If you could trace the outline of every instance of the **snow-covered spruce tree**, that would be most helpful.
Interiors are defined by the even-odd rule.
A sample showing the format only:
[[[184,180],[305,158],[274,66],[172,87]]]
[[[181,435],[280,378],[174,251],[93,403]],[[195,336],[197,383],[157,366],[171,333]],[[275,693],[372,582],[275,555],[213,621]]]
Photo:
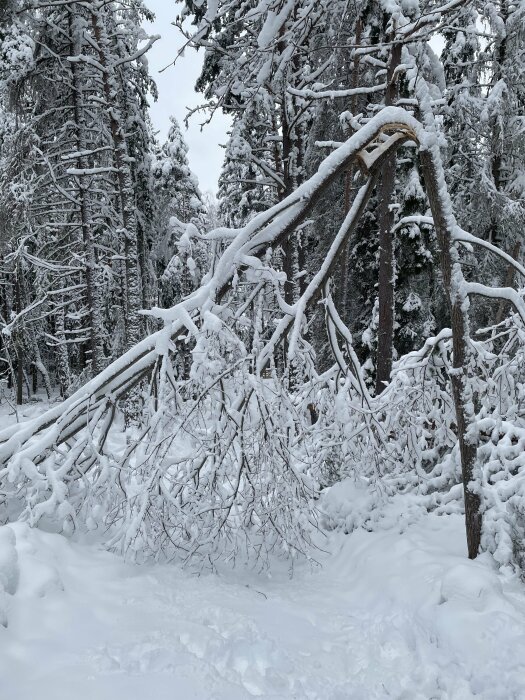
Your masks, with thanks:
[[[155,209],[153,228],[155,237],[152,252],[152,257],[156,279],[158,303],[161,307],[169,307],[180,301],[196,289],[209,265],[210,248],[195,235],[200,230],[206,230],[206,215],[196,176],[190,170],[187,157],[188,149],[177,121],[171,116],[171,124],[166,141],[153,155],[151,175]],[[187,376],[189,372],[192,346],[187,343],[180,343],[182,359],[179,365],[179,376]]]
[[[489,155],[486,167],[491,176],[493,190],[491,200],[492,209],[490,239],[496,243],[503,243],[511,249],[518,240],[524,221],[524,179],[525,167],[523,161],[525,138],[523,131],[523,114],[525,107],[525,90],[522,79],[523,55],[525,48],[524,7],[502,0],[493,7],[485,7],[486,18],[492,30],[493,38],[490,55],[489,88],[480,118],[489,135]]]
[[[162,306],[171,306],[195,288],[201,280],[196,269],[188,270],[186,258],[190,257],[190,268],[195,258],[188,251],[178,250],[178,242],[184,231],[184,224],[201,225],[204,211],[201,195],[196,177],[190,170],[187,157],[188,150],[176,119],[172,117],[166,142],[153,155],[151,174],[153,191],[155,200],[155,217],[154,221],[155,239],[153,251],[159,288],[159,301]]]
[[[478,136],[479,116],[483,102],[481,85],[485,62],[481,53],[479,33],[477,27],[479,16],[475,6],[471,5],[462,10],[444,30],[445,45],[441,55],[446,83],[446,105],[444,109],[444,125],[447,135],[447,175],[450,186],[450,191],[456,206],[460,225],[467,226],[469,222],[475,222],[477,227],[483,227],[483,233],[486,238],[486,212],[482,214],[485,204],[482,192],[484,179],[483,174],[483,158],[479,158],[483,145]]]
[[[188,149],[183,137],[179,124],[175,118],[171,116],[169,129],[166,142],[157,151],[153,165],[153,173],[156,189],[155,195],[162,199],[159,216],[163,218],[164,224],[171,216],[175,216],[184,222],[198,221],[199,216],[203,213],[202,197],[196,177],[190,170],[187,157]]]
[[[234,121],[225,150],[224,162],[219,181],[219,189],[220,215],[226,226],[239,227],[251,218],[276,202],[282,194],[283,183],[280,174],[282,170],[281,159],[281,148],[278,140],[269,137],[275,129],[274,103],[260,96],[255,96],[250,105],[234,117]]]
[[[194,236],[190,242],[192,232],[197,227],[202,230],[206,227],[204,205],[196,176],[190,170],[187,157],[188,149],[176,120],[172,117],[167,140],[155,154],[152,169],[153,184],[157,210],[155,219],[156,239],[154,251],[161,294],[162,305],[171,306],[196,288],[207,267],[207,249]],[[181,278],[175,270],[180,264],[185,271]],[[188,229],[190,237],[184,235]]]
[[[524,44],[523,9],[503,1],[482,7],[477,12],[475,6],[466,6],[446,30],[447,43],[442,55],[447,81],[447,106],[445,110],[445,123],[449,140],[450,166],[447,170],[453,199],[463,227],[475,226],[482,236],[518,258],[521,254],[521,240],[525,213],[523,206],[523,151],[525,144],[521,126],[525,97],[520,77]],[[513,285],[514,272],[509,266],[487,254],[473,261],[476,276],[492,283]],[[502,301],[475,306],[474,316],[481,325],[490,325],[494,320],[501,321],[508,306]]]
[[[302,87],[310,78],[307,48],[318,16],[327,10],[322,2],[317,9],[307,1],[308,11],[304,13],[300,3],[247,3],[228,0],[217,4],[187,2],[181,19],[191,16],[197,28],[188,39],[194,47],[205,47],[205,59],[202,73],[196,87],[203,91],[212,109],[221,108],[236,115],[237,132],[233,134],[232,149],[243,148],[239,136],[245,141],[244,157],[249,156],[248,172],[240,174],[247,192],[253,187],[255,200],[262,201],[274,192],[280,200],[305,179],[304,159],[311,112],[303,100],[292,93],[289,88]],[[284,293],[288,304],[299,294],[303,252],[299,232],[297,238],[286,241],[282,253],[282,263],[285,274]],[[292,41],[297,35],[302,39],[299,43]],[[259,195],[255,195],[256,188],[264,190]]]
[[[395,357],[403,356],[422,346],[426,338],[432,337],[443,327],[449,325],[441,282],[437,277],[435,263],[439,254],[433,226],[428,223],[426,198],[417,163],[410,153],[405,159],[400,159],[398,166],[398,181],[396,191],[398,206],[392,233],[394,240],[395,278],[395,320],[394,339]]]

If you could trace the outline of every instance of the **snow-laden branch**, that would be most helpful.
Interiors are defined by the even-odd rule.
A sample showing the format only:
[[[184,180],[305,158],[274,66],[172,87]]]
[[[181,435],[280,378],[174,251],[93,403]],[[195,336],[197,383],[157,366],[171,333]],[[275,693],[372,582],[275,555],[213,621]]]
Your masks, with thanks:
[[[337,345],[336,332],[340,334],[345,341],[348,354],[351,366],[352,382],[355,389],[358,394],[369,409],[371,408],[373,401],[366,385],[362,368],[356,353],[353,347],[353,340],[350,331],[341,318],[334,303],[332,296],[328,294],[325,301],[327,311],[327,315],[332,343]],[[342,362],[340,357],[338,363]]]
[[[454,240],[456,240],[462,243],[473,244],[485,248],[505,261],[510,265],[525,278],[525,267],[520,264],[517,260],[507,253],[489,242],[477,237],[472,234],[461,229],[457,228],[453,235]]]
[[[515,290],[509,287],[490,287],[481,283],[469,282],[463,282],[463,288],[464,292],[469,295],[477,295],[500,300],[504,299],[512,304],[520,316],[525,324],[525,303],[521,295]]]
[[[301,225],[322,193],[355,161],[365,163],[370,174],[367,184],[362,188],[331,246],[324,262],[295,306],[286,309],[270,340],[258,355],[256,364],[259,371],[263,370],[277,345],[293,327],[288,356],[294,358],[305,310],[315,300],[333,272],[339,253],[348,235],[359,219],[373,190],[375,180],[385,157],[407,140],[416,141],[440,173],[439,152],[423,127],[414,117],[401,108],[388,107],[377,114],[323,161],[318,172],[280,203],[261,213],[236,232],[215,266],[214,271],[206,276],[201,287],[171,309],[153,309],[148,313],[164,321],[165,328],[141,341],[65,401],[38,417],[23,424],[0,431],[0,461],[6,466],[0,473],[0,478],[12,478],[24,465],[38,463],[48,451],[64,443],[87,426],[88,417],[113,409],[115,402],[151,371],[174,339],[185,329],[192,335],[198,334],[198,319],[220,314],[219,302],[240,267],[252,265],[269,246],[275,248]],[[515,304],[525,319],[525,308],[521,299],[513,290],[493,290],[472,284],[464,287],[464,293],[483,293],[507,298]],[[451,242],[455,224],[452,219],[448,229]],[[436,190],[441,197],[444,184]],[[381,142],[382,135],[388,136]]]
[[[422,134],[420,123],[404,110],[396,107],[388,107],[376,115],[337,150],[326,157],[316,173],[283,201],[256,216],[244,227],[239,230],[216,264],[214,272],[205,278],[201,287],[180,303],[169,309],[153,309],[148,313],[164,321],[165,328],[139,342],[70,397],[40,416],[19,426],[14,426],[0,431],[0,462],[6,465],[15,457],[15,462],[0,472],[0,478],[25,459],[38,461],[46,451],[65,442],[85,426],[88,407],[92,410],[110,397],[113,402],[123,395],[154,367],[160,348],[165,347],[167,338],[176,338],[184,328],[194,331],[192,316],[210,311],[228,288],[238,267],[247,256],[257,256],[267,248],[277,246],[302,223],[320,196],[350,164],[360,157],[364,149],[374,144],[381,133],[395,131],[412,140],[417,133]],[[42,433],[41,440],[31,439]],[[376,160],[373,167],[379,167],[380,161]]]
[[[25,308],[19,313],[14,316],[9,323],[2,327],[1,333],[6,336],[12,335],[11,334],[18,324],[20,320],[25,317],[37,308],[38,308],[47,301],[48,295],[46,294],[40,299],[33,301],[30,305]]]
[[[380,92],[384,92],[388,86],[385,82],[374,86],[366,86],[355,88],[344,89],[324,90],[302,89],[297,89],[290,87],[287,88],[287,92],[295,96],[307,99],[332,99],[352,97]]]
[[[133,62],[134,61],[141,57],[150,50],[150,48],[162,37],[159,35],[152,35],[144,45],[134,53],[128,56],[122,58],[112,63],[112,68],[115,68],[127,63]]]

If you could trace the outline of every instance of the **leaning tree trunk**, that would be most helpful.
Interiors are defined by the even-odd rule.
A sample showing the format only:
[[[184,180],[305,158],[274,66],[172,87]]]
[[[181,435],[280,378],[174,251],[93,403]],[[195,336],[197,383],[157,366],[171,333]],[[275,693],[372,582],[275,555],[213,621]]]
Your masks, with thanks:
[[[480,496],[473,490],[471,485],[474,479],[477,450],[477,445],[466,436],[470,420],[468,389],[468,315],[466,301],[459,287],[462,278],[459,261],[456,259],[458,252],[454,245],[442,198],[442,188],[444,184],[444,177],[438,171],[434,160],[430,151],[424,150],[421,154],[421,161],[427,193],[433,217],[440,251],[443,282],[450,310],[453,347],[452,373],[450,378],[455,409],[462,473],[468,555],[471,559],[475,558],[479,551],[481,536],[481,505]]]

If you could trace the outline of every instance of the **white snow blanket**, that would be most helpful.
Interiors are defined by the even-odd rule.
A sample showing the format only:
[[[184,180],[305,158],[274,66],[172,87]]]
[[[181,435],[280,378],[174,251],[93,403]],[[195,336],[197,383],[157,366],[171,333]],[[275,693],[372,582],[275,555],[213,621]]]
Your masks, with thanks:
[[[321,567],[297,566],[292,578],[284,567],[269,574],[241,568],[199,576],[174,564],[143,566],[128,564],[93,544],[73,544],[60,535],[44,533],[20,524],[0,528],[0,700],[239,700],[253,697],[302,700],[445,699],[508,700],[525,698],[525,587],[517,580],[504,581],[483,557],[474,563],[466,559],[462,518],[456,515],[441,517],[430,515],[407,527],[405,533],[356,531],[349,536],[333,535]]]

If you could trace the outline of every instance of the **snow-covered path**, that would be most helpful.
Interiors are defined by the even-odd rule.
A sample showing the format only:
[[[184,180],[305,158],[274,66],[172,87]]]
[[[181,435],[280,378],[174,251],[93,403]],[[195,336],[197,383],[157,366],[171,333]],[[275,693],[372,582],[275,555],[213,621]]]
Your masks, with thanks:
[[[218,575],[197,576],[174,565],[133,567],[93,546],[70,544],[65,538],[14,525],[19,566],[15,565],[12,533],[0,530],[0,578],[15,593],[3,595],[9,626],[0,628],[0,700],[234,700],[254,697],[329,700],[415,699],[428,700],[432,698],[506,700],[525,698],[525,594],[520,583],[503,584],[487,563],[465,561],[461,518],[429,516],[403,534],[358,532],[333,539],[334,553],[319,571],[299,570],[291,580],[282,572],[269,576],[239,569]]]

